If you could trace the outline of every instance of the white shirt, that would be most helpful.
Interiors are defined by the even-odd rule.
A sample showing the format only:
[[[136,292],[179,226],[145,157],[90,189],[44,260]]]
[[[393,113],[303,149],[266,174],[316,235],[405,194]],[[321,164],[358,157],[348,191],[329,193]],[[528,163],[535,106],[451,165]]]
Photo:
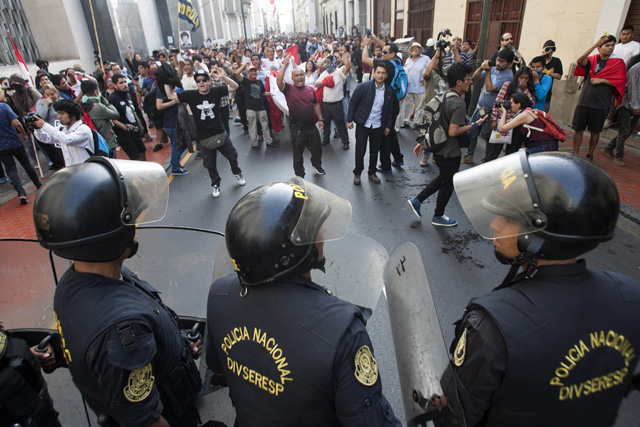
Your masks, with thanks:
[[[385,84],[383,83],[381,89],[377,86],[376,82],[373,82],[375,89],[375,96],[371,111],[369,116],[364,126],[368,128],[376,129],[382,126],[381,119],[384,102]]]
[[[272,70],[278,71],[282,65],[282,61],[278,60],[278,58],[274,57],[274,60],[270,60],[266,58],[262,59],[263,68],[267,71],[274,71]]]
[[[194,78],[195,74],[190,77],[185,74],[182,78],[181,81],[184,90],[197,90],[197,85]]]
[[[313,71],[311,75],[312,76],[308,76],[306,72],[305,75],[305,85],[308,86],[312,87],[315,91],[315,83],[318,78],[318,76],[317,71]]]
[[[620,43],[616,44],[614,49],[613,54],[624,60],[624,61],[627,66],[632,57],[640,53],[640,43],[633,40],[625,44]]]
[[[332,89],[324,85],[323,96],[323,102],[337,102],[342,100],[344,96],[343,86],[346,79],[346,75],[345,75],[343,70],[345,66],[338,68],[331,74],[326,70],[320,75],[318,79],[322,81],[325,77],[329,76],[333,76],[333,80],[335,85]]]
[[[64,125],[57,129],[46,122],[41,129],[36,129],[34,133],[38,140],[44,143],[51,144],[60,143],[60,147],[62,151],[65,162],[65,166],[70,166],[75,164],[82,163],[90,157],[86,149],[93,153],[94,148],[93,137],[92,130],[79,119],[69,130]]]
[[[423,72],[430,62],[430,58],[428,56],[420,54],[418,58],[414,60],[412,56],[408,58],[404,66],[406,72],[408,77],[408,93],[424,93],[425,89],[424,80],[422,76]]]

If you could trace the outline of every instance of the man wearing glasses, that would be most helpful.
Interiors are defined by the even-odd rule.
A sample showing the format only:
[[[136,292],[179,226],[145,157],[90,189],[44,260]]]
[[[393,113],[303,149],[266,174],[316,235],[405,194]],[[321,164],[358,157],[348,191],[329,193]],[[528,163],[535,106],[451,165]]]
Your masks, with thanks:
[[[517,66],[518,70],[521,66],[527,65],[523,57],[519,51],[513,46],[514,38],[511,33],[506,33],[501,36],[500,42],[501,44],[501,49],[493,53],[489,61],[489,65],[492,67],[496,65],[498,54],[501,50],[507,49],[512,51],[515,57],[511,65],[511,69],[515,72]]]

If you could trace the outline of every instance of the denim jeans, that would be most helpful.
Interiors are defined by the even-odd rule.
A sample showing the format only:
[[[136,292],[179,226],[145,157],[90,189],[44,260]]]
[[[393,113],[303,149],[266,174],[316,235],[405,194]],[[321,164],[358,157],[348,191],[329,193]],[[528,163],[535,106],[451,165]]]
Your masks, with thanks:
[[[164,130],[171,143],[171,158],[170,162],[171,162],[172,171],[178,171],[180,167],[180,161],[181,153],[177,147],[177,132],[176,128],[169,128],[165,127]]]
[[[33,183],[38,188],[40,188],[41,184],[39,177],[30,162],[25,148],[21,146],[21,147],[0,152],[0,159],[6,170],[6,174],[11,180],[13,186],[20,197],[26,195],[25,189],[23,188],[17,167],[15,163],[14,157],[18,160],[25,170]]]

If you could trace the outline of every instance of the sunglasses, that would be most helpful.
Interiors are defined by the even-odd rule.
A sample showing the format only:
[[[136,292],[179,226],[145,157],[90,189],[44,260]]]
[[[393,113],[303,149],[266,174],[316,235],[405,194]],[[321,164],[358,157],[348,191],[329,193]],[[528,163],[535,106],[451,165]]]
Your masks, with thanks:
[[[384,51],[383,49],[382,53],[384,54],[388,54],[391,52],[387,51]]]
[[[556,47],[546,47],[544,51],[547,52],[556,52]]]
[[[512,38],[506,38],[502,40],[506,41],[510,41],[514,39]]]
[[[201,83],[206,82],[209,80],[207,79],[196,79],[196,81],[195,79],[196,83]]]

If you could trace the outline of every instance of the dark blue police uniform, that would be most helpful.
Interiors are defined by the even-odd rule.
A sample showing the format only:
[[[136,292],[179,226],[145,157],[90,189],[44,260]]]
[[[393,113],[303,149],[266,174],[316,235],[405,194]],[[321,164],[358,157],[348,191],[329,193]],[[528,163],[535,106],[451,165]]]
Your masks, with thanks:
[[[208,324],[207,363],[214,373],[223,375],[237,412],[237,424],[242,427],[273,426],[401,426],[383,394],[377,365],[361,311],[358,307],[330,295],[324,288],[301,276],[283,279],[262,286],[250,287],[246,296],[240,296],[242,289],[236,273],[214,281],[209,294],[207,320]]]
[[[108,414],[122,426],[137,426],[150,425],[162,415],[172,426],[197,426],[196,398],[201,386],[199,375],[186,340],[181,335],[175,313],[163,304],[156,290],[123,267],[121,281],[95,274],[76,272],[72,266],[62,277],[55,292],[54,305],[58,329],[62,337],[65,356],[74,382],[91,408],[98,414]]]
[[[507,426],[604,426],[613,424],[621,401],[629,389],[640,346],[640,286],[627,276],[603,270],[587,270],[586,261],[582,260],[574,264],[541,266],[536,276],[528,280],[521,274],[507,287],[472,300],[457,327],[452,349],[458,391],[468,425]]]

